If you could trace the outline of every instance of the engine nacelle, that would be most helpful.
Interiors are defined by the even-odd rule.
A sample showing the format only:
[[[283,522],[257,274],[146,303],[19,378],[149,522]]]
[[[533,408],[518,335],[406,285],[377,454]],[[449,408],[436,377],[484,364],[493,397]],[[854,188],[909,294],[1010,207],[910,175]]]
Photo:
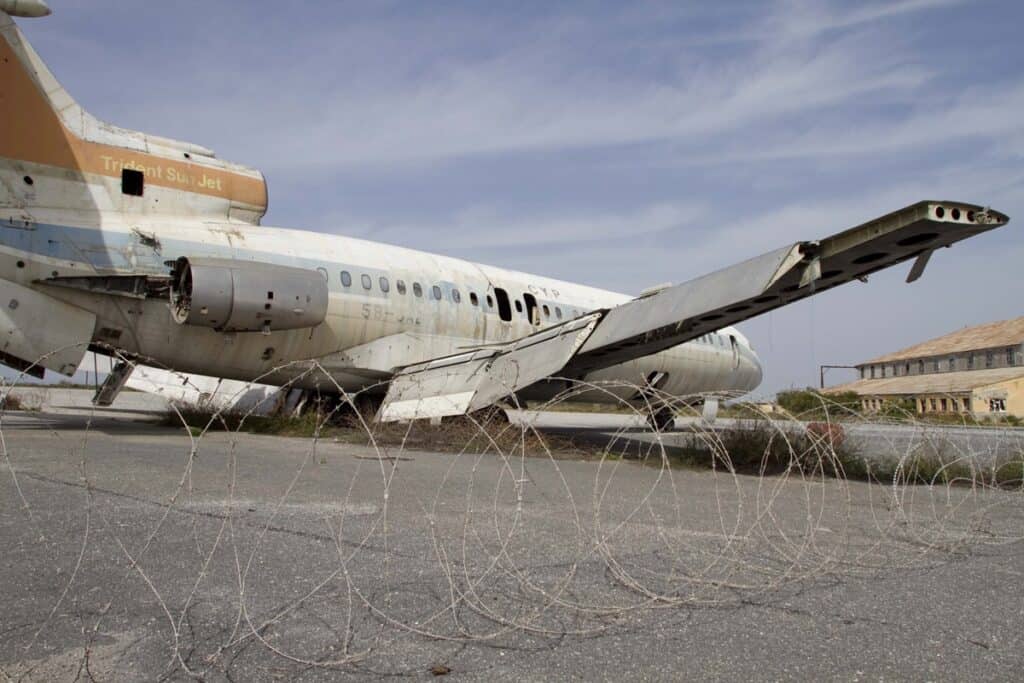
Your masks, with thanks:
[[[328,291],[326,279],[317,271],[266,263],[226,259],[181,257],[176,262],[172,272],[170,297],[172,317],[177,323],[203,326],[226,332],[286,330],[314,327],[324,321],[328,306]]]

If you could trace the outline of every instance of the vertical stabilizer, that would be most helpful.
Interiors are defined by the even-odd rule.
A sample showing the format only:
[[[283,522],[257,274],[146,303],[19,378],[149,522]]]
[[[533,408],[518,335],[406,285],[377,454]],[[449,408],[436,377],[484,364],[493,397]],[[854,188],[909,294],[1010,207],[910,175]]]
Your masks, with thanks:
[[[0,0],[0,131],[0,210],[14,208],[13,215],[31,219],[41,210],[93,213],[148,214],[258,223],[267,208],[266,182],[258,171],[217,159],[212,151],[200,146],[120,128],[106,123],[89,114],[64,89],[25,38],[7,10],[13,10],[19,16],[40,16],[46,6],[38,0]]]

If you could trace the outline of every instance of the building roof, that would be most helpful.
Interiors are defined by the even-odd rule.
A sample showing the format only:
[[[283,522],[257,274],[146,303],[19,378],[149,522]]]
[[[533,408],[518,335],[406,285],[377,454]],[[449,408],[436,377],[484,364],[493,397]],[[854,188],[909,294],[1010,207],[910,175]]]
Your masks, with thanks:
[[[967,327],[956,331],[859,364],[865,365],[964,352],[971,350],[1018,345],[1024,342],[1024,317],[1013,319],[993,322],[971,327]]]
[[[903,395],[960,393],[1024,376],[1024,366],[967,371],[945,372],[874,379],[864,379],[827,388],[823,391],[827,394],[850,391],[862,395]]]

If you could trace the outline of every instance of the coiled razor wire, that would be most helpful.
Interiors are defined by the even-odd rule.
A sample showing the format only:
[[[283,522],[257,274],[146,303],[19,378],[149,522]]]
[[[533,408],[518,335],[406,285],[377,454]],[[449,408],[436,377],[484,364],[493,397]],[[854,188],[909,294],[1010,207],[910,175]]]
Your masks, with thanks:
[[[1021,539],[1024,431],[979,429],[966,414],[957,437],[910,414],[864,415],[822,397],[811,418],[744,406],[742,415],[706,424],[699,409],[704,396],[675,397],[636,383],[562,380],[559,395],[529,409],[510,396],[511,422],[494,409],[433,425],[421,421],[377,425],[361,400],[384,385],[350,394],[317,362],[282,364],[252,382],[290,377],[284,388],[319,383],[321,394],[339,397],[311,408],[312,437],[278,440],[282,460],[295,468],[282,488],[254,502],[239,492],[260,482],[267,464],[248,450],[265,438],[245,433],[260,405],[238,414],[210,407],[197,428],[195,408],[171,403],[170,460],[137,464],[142,481],[148,466],[167,471],[168,461],[180,466],[170,490],[127,492],[97,453],[97,409],[77,428],[48,427],[43,445],[53,461],[74,462],[75,481],[34,471],[22,426],[11,426],[13,411],[0,412],[0,452],[12,496],[3,525],[18,528],[19,544],[5,550],[14,566],[37,566],[60,587],[51,603],[33,604],[31,624],[0,633],[0,673],[10,679],[52,677],[49,634],[75,626],[80,645],[61,662],[83,676],[103,667],[108,631],[140,602],[152,602],[159,617],[131,637],[157,643],[167,658],[161,675],[210,678],[261,648],[283,666],[351,669],[385,661],[402,640],[458,644],[559,643],[616,629],[652,610],[735,605],[815,580],[937,564],[987,546]],[[609,402],[619,426],[583,434],[539,428],[537,415],[572,407],[579,400]],[[680,429],[647,429],[647,416],[663,408],[675,412]],[[307,501],[312,486],[332,470],[339,487],[315,504]],[[63,537],[49,540],[45,521],[58,514],[67,518]],[[3,397],[31,396],[18,377],[3,388]],[[40,483],[73,485],[83,496],[60,495]],[[445,465],[423,473],[411,463],[432,457]],[[865,446],[855,435],[887,426]],[[150,359],[117,357],[121,361],[159,366]],[[99,574],[113,561],[120,571]],[[269,505],[261,517],[251,507]],[[188,527],[187,551],[180,534]]]

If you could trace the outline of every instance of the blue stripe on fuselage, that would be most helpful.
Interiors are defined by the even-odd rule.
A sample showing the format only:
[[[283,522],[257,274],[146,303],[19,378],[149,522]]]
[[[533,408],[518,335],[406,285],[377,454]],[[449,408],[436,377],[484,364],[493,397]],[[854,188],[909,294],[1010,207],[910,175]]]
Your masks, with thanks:
[[[210,257],[263,262],[321,271],[325,274],[330,290],[373,299],[388,296],[376,286],[380,277],[392,275],[388,271],[363,265],[322,260],[210,243],[168,238],[165,231],[159,235],[160,251],[143,244],[139,235],[128,232],[40,223],[33,223],[27,228],[17,221],[0,219],[0,244],[31,256],[47,257],[62,261],[91,266],[97,274],[168,275],[169,269],[165,262],[172,261],[180,257]],[[374,287],[368,292],[358,285],[358,280],[349,288],[342,287],[339,274],[341,270],[371,275]],[[447,300],[456,284],[448,280],[438,280],[423,272],[425,289],[435,284],[441,286]],[[487,290],[485,280],[481,285],[483,291]]]

